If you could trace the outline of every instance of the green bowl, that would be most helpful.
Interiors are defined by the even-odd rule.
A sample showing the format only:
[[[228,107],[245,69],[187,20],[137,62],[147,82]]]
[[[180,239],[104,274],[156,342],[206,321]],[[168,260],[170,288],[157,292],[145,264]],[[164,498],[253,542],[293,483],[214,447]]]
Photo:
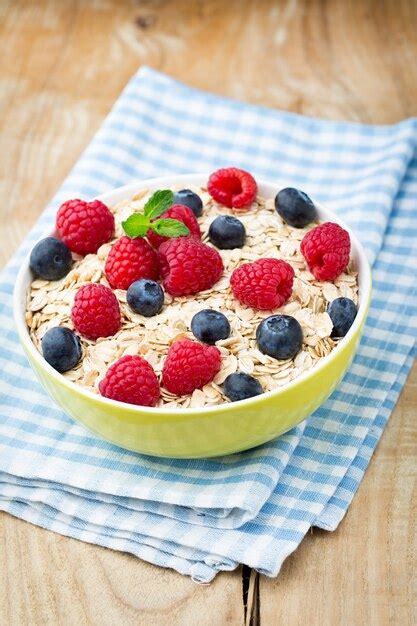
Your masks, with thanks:
[[[371,294],[371,273],[364,250],[351,230],[326,208],[318,207],[320,220],[336,221],[349,231],[352,244],[352,255],[359,273],[359,304],[358,313],[350,330],[333,351],[313,368],[281,388],[250,399],[207,408],[185,409],[149,408],[126,404],[104,398],[81,388],[58,373],[44,360],[31,341],[25,321],[26,294],[32,279],[28,257],[17,277],[14,293],[14,315],[19,337],[32,368],[49,394],[67,414],[100,436],[124,448],[155,456],[186,458],[209,457],[233,453],[257,446],[284,433],[301,422],[325,401],[340,381],[352,360],[358,344],[369,306]],[[117,189],[101,196],[101,201],[111,205],[131,196],[141,188],[156,189],[178,184],[182,186],[205,184],[209,176],[196,174],[146,180]],[[259,182],[259,194],[270,199],[286,184]]]

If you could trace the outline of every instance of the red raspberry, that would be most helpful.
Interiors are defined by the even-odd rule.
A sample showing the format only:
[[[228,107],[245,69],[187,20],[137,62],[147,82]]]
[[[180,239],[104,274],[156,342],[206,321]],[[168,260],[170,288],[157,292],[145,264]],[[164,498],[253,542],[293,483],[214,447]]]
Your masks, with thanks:
[[[119,304],[115,295],[110,288],[100,284],[91,283],[83,286],[78,289],[71,312],[71,318],[75,328],[80,334],[88,339],[95,340],[100,337],[106,337],[114,335],[119,329],[121,325],[121,316]]]
[[[112,247],[108,255],[105,266],[105,275],[112,288],[127,290],[132,283],[138,279],[145,278],[157,280],[158,276],[158,262],[156,253],[146,240],[142,238],[131,238],[127,236],[122,236]]]
[[[285,261],[272,258],[263,258],[251,263],[246,263],[235,269],[232,274],[230,280],[231,287],[233,294],[241,303],[259,310],[270,310],[281,307],[290,297],[292,292],[294,273],[293,268]]]
[[[328,281],[335,280],[346,268],[349,262],[350,248],[350,238],[348,232],[336,223],[326,222],[310,230],[304,237],[301,243],[301,251],[311,272],[317,280]]]
[[[255,200],[257,192],[257,183],[251,174],[243,170],[236,168],[219,169],[210,175],[207,187],[209,193],[216,201],[225,206],[238,209],[245,208]]]
[[[190,394],[196,389],[200,389],[205,385],[211,382],[221,367],[221,355],[218,347],[198,343],[189,339],[185,339],[174,342],[169,350],[163,366],[162,377],[162,383],[169,392],[178,395],[183,395]]]
[[[99,382],[99,388],[101,395],[107,398],[127,403],[144,406],[155,406],[160,398],[160,389],[157,377],[152,367],[146,360],[139,356],[132,356],[128,355],[121,358],[110,366],[106,373],[105,377]]]
[[[56,218],[56,228],[60,237],[70,250],[78,254],[83,255],[91,253],[95,253],[102,244],[106,243],[113,237],[115,225],[115,221],[113,215],[105,204],[98,200],[87,202],[79,199],[75,199],[64,202],[59,209]]]
[[[190,232],[190,236],[201,239],[201,231],[197,220],[193,212],[189,207],[177,203],[167,210],[159,219],[169,218],[178,220],[187,226]],[[156,250],[163,243],[170,238],[159,235],[151,230],[149,230],[147,234],[147,238]]]
[[[222,260],[217,250],[191,237],[178,237],[170,240],[162,244],[158,251],[158,257],[163,284],[167,292],[174,296],[192,295],[210,288],[220,279],[224,269]]]

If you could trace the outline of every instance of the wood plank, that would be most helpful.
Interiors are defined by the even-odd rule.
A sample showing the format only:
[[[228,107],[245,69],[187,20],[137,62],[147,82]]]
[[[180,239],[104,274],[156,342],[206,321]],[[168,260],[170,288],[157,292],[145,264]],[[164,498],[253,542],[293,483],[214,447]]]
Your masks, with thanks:
[[[2,513],[0,517],[1,552],[0,585],[0,623],[10,626],[35,625],[87,625],[96,624],[102,626],[156,624],[160,626],[175,624],[190,626],[198,616],[198,625],[213,626],[224,623],[243,625],[242,584],[240,570],[218,576],[210,586],[196,584],[190,578],[182,576],[171,570],[155,567],[132,556],[62,537]]]
[[[6,262],[96,130],[130,76],[142,64],[148,64],[194,86],[260,104],[333,119],[347,119],[375,123],[389,123],[417,113],[417,77],[415,25],[417,21],[417,3],[412,0],[366,0],[362,2],[302,0],[205,0],[84,0],[3,0],[0,4],[0,88],[1,98],[0,135],[2,157],[0,167],[0,263]],[[411,577],[413,525],[411,486],[416,464],[410,451],[415,443],[412,409],[416,400],[415,372],[345,522],[335,534],[315,532],[285,565],[278,581],[260,580],[260,598],[255,577],[250,580],[248,604],[263,623],[344,623],[406,623],[411,614],[411,592],[416,581]],[[0,554],[6,558],[6,567],[0,567],[0,621],[13,624],[132,623],[193,623],[197,614],[199,624],[242,623],[243,613],[240,572],[220,576],[211,587],[196,587],[188,580],[124,555],[55,535],[4,514],[0,516]],[[353,605],[358,596],[358,611]]]

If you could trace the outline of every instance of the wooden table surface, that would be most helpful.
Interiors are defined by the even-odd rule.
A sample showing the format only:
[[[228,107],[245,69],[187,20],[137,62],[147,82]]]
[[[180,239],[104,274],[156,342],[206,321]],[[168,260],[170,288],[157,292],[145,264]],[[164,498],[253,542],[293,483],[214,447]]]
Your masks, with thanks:
[[[346,119],[374,123],[389,123],[417,113],[417,4],[416,0],[368,1],[219,1],[0,0],[1,71],[1,209],[0,260],[5,263],[88,142],[130,76],[142,64],[148,64],[194,86],[248,101],[332,119]],[[172,571],[160,569],[130,556],[62,537],[6,515],[0,515],[0,624],[97,624],[101,625],[160,624],[208,625],[241,624],[375,625],[416,623],[415,514],[417,367],[408,382],[347,517],[334,534],[314,530],[284,565],[278,579],[266,579],[246,570],[220,574],[210,586],[200,586]]]

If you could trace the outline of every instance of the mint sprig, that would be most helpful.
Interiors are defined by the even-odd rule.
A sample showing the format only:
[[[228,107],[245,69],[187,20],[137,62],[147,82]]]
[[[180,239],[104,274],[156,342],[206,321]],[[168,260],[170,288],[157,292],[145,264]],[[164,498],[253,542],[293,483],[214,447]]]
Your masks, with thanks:
[[[189,231],[188,227],[178,220],[169,218],[155,219],[160,216],[172,206],[174,193],[170,190],[157,190],[146,203],[144,207],[144,213],[134,213],[127,218],[122,224],[125,234],[132,238],[141,237],[145,236],[150,229],[159,235],[169,238],[188,235]]]

